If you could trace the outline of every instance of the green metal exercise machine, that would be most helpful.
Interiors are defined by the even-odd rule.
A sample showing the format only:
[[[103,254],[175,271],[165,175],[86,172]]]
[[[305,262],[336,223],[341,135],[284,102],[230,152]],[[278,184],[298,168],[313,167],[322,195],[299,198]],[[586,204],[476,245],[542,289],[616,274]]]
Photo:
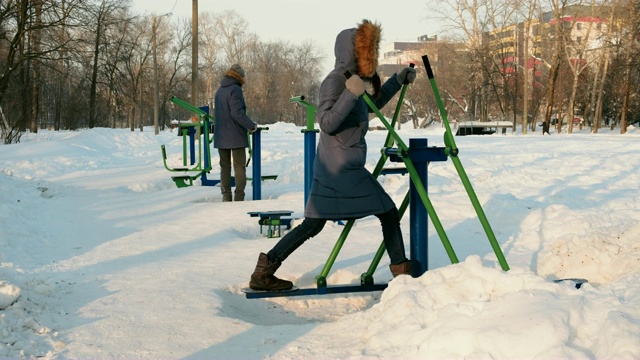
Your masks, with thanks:
[[[161,145],[164,166],[168,171],[180,174],[171,177],[177,187],[181,188],[193,185],[193,181],[200,178],[203,185],[208,186],[216,185],[220,181],[207,179],[207,174],[212,170],[211,161],[211,149],[210,144],[214,141],[211,136],[212,130],[211,126],[214,119],[208,112],[208,107],[198,108],[174,96],[170,99],[173,103],[197,115],[194,122],[180,122],[178,126],[183,140],[183,167],[169,167],[167,164],[166,149],[165,144]],[[199,143],[197,153],[195,150],[195,142]],[[187,150],[188,145],[190,151]]]
[[[384,165],[389,157],[394,161],[404,163],[412,184],[399,209],[401,218],[411,202],[412,203],[411,228],[411,260],[414,267],[413,277],[421,276],[427,269],[426,248],[426,214],[430,217],[434,226],[452,264],[459,263],[458,259],[430,200],[426,190],[426,176],[428,163],[432,161],[445,161],[450,156],[489,240],[496,256],[503,270],[508,271],[509,267],[507,263],[463,167],[458,157],[459,150],[455,143],[443,104],[441,100],[427,56],[423,55],[423,61],[445,125],[444,147],[428,147],[426,139],[411,139],[408,147],[395,131],[394,127],[406,92],[407,84],[403,84],[398,103],[390,124],[365,92],[362,97],[387,129],[388,133],[381,157],[372,174],[376,177],[382,173]],[[384,243],[381,244],[367,272],[361,275],[361,285],[348,285],[328,286],[326,279],[355,221],[350,219],[345,226],[320,274],[316,278],[316,288],[304,289],[288,292],[278,292],[246,293],[247,298],[257,298],[287,296],[321,295],[326,294],[383,290],[388,284],[373,284],[373,274],[385,251]],[[416,216],[412,212],[422,213],[422,217]],[[394,143],[398,144],[396,150],[391,147]],[[414,162],[420,165],[415,167]]]

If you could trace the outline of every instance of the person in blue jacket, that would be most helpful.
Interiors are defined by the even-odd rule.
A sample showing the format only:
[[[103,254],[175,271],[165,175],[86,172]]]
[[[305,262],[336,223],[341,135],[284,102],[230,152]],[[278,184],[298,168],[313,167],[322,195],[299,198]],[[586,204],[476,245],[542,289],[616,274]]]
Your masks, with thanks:
[[[364,19],[357,27],[344,30],[337,35],[335,46],[335,66],[321,84],[316,119],[321,130],[314,165],[314,176],[302,223],[290,231],[267,253],[261,253],[249,284],[252,290],[286,290],[293,286],[292,282],[277,278],[274,274],[284,260],[308,239],[317,235],[323,228],[327,220],[339,220],[356,219],[375,214],[381,222],[383,239],[390,261],[391,275],[411,274],[411,262],[406,258],[398,211],[393,201],[374,177],[365,167],[367,152],[365,137],[369,127],[369,108],[362,96],[365,92],[365,82],[370,82],[373,88],[373,94],[369,95],[379,110],[401,89],[402,84],[414,82],[416,76],[415,69],[408,67],[393,75],[382,85],[376,72],[381,31],[380,25]],[[348,79],[345,74],[346,70],[353,74]]]
[[[238,201],[244,201],[246,182],[246,149],[249,145],[247,131],[252,132],[257,129],[257,124],[250,119],[246,112],[246,106],[242,89],[245,82],[245,71],[240,65],[234,64],[225,73],[220,86],[216,92],[214,102],[214,148],[218,149],[221,170],[220,181],[223,202],[232,202],[231,183],[231,172],[232,158],[235,178],[235,188],[233,200]]]

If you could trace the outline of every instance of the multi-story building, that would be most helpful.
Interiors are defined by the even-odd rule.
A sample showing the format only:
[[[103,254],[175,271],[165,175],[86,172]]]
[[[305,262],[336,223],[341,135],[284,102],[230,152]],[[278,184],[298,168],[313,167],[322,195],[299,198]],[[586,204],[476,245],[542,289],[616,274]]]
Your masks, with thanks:
[[[484,40],[495,61],[499,64],[500,72],[504,74],[515,74],[526,68],[533,77],[540,76],[543,69],[550,67],[554,44],[558,36],[565,36],[563,52],[568,55],[567,61],[574,65],[579,64],[586,65],[594,60],[597,55],[597,51],[601,46],[602,38],[606,25],[606,19],[592,15],[593,9],[588,6],[575,6],[565,7],[565,15],[557,16],[551,11],[543,13],[541,17],[490,31],[484,34]]]
[[[378,69],[383,77],[392,74],[413,63],[419,66],[422,62],[421,58],[426,47],[430,44],[437,44],[437,36],[430,37],[427,35],[423,35],[418,37],[415,42],[391,42],[382,45],[380,50],[379,67]]]

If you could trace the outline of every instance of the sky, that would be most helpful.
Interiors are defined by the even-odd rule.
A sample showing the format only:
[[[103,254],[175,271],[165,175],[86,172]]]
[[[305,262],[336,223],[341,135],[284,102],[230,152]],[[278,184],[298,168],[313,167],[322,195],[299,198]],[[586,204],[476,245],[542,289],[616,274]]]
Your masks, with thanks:
[[[459,156],[511,270],[502,271],[450,160],[429,164],[428,194],[460,262],[451,264],[431,223],[427,226],[429,269],[421,277],[391,277],[386,254],[373,275],[376,283],[389,285],[384,291],[330,295],[248,299],[243,294],[260,252],[268,251],[280,238],[265,238],[252,211],[292,210],[297,225],[303,210],[304,142],[300,127],[278,122],[262,133],[262,175],[277,175],[277,179],[263,181],[261,200],[252,200],[252,184],[247,185],[248,201],[224,203],[218,186],[176,187],[162,162],[161,145],[166,145],[168,167],[182,166],[182,138],[169,129],[162,131],[95,128],[90,130],[26,133],[19,144],[0,145],[0,359],[426,359],[581,359],[631,360],[640,358],[640,130],[630,127],[627,135],[601,128],[597,135],[576,128],[573,135],[535,133],[455,137]],[[380,224],[374,216],[357,220],[327,277],[328,285],[358,285],[381,241]],[[276,274],[303,288],[312,288],[344,226],[330,222],[318,236],[305,243],[284,262]],[[443,146],[443,129],[438,124],[416,131],[407,124],[398,132],[407,144],[409,138],[427,138],[430,146]],[[408,175],[387,175],[378,179],[397,205],[409,189]],[[371,130],[366,136],[369,149],[366,168],[374,169],[387,132]],[[405,213],[401,225],[406,247],[410,241],[410,217]],[[218,160],[214,151],[210,180],[219,178]],[[579,289],[573,281],[554,281],[565,278],[588,279]]]
[[[436,35],[440,30],[433,20],[427,20],[429,9],[425,1],[404,0],[391,2],[382,0],[361,1],[357,0],[298,1],[292,0],[275,0],[271,1],[257,0],[226,0],[222,1],[200,0],[198,4],[199,13],[206,12],[218,13],[228,9],[237,11],[249,24],[249,31],[255,33],[264,41],[289,41],[294,44],[300,44],[305,41],[312,41],[317,44],[326,57],[323,66],[327,72],[334,67],[333,49],[335,38],[341,30],[354,27],[364,18],[380,23],[384,32],[381,44],[397,41],[415,41],[421,35]],[[133,8],[140,13],[162,15],[170,12],[174,18],[191,18],[193,0],[132,0]]]

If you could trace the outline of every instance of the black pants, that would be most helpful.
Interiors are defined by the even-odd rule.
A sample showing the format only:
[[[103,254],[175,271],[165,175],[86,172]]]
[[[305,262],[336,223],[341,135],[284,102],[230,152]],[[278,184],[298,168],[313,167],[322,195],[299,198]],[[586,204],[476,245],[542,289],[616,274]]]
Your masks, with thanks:
[[[308,239],[317,235],[323,228],[328,220],[324,219],[304,218],[304,221],[289,232],[268,252],[267,256],[273,262],[282,262]],[[400,224],[399,214],[397,208],[395,208],[385,213],[376,215],[380,221],[382,228],[383,240],[392,264],[397,264],[407,260],[405,253],[404,244]]]

